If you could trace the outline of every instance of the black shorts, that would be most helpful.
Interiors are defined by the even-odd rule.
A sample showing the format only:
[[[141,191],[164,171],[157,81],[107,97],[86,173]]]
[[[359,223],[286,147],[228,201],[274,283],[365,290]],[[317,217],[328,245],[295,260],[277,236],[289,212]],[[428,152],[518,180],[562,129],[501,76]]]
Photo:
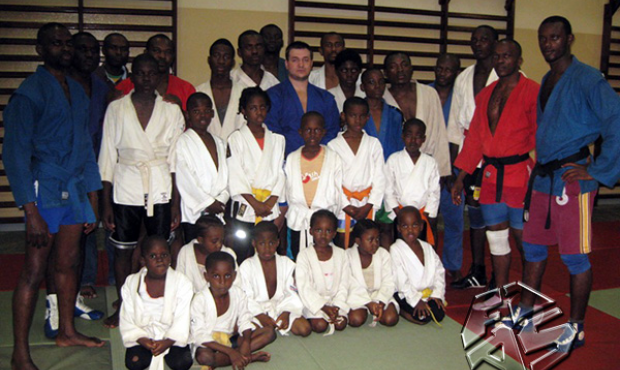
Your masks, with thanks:
[[[401,299],[396,291],[393,296],[399,305],[401,310],[408,313],[413,316],[416,321],[425,322],[430,322],[433,318],[430,316],[426,316],[422,317],[418,315],[414,315],[414,308],[407,302],[405,298]],[[445,316],[445,313],[434,300],[430,299],[427,303],[435,318],[437,322],[441,322]]]
[[[152,217],[147,217],[146,210],[143,206],[133,206],[113,204],[115,229],[109,239],[115,247],[121,249],[132,249],[136,247],[140,234],[142,222],[144,222],[147,236],[155,235],[159,235],[167,239],[170,237],[171,211],[171,206],[169,202],[165,204],[154,204],[154,213]]]

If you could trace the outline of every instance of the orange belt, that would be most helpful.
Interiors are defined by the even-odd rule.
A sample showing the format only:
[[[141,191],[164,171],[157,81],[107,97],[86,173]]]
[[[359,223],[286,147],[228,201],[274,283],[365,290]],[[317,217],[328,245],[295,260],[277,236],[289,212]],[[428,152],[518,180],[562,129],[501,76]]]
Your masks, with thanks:
[[[364,198],[368,197],[373,187],[372,186],[360,191],[351,191],[343,186],[343,191],[346,196],[348,200],[355,199],[361,202]],[[349,245],[351,226],[351,217],[345,211],[345,242],[344,246],[346,250]],[[367,219],[373,220],[373,210],[371,209],[367,216]]]
[[[430,223],[427,216],[424,212],[426,207],[422,207],[419,211],[421,215],[422,221],[424,221],[426,225],[426,241],[430,244],[434,246],[435,246],[435,242],[433,233],[431,227]],[[398,209],[399,207],[399,210],[403,208],[403,206],[399,204]]]

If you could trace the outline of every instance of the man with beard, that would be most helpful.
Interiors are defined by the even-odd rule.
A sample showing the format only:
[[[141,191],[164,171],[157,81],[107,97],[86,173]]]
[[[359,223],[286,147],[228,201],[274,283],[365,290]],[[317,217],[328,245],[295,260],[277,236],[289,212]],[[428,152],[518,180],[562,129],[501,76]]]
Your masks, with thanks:
[[[263,64],[264,69],[277,77],[280,82],[284,81],[288,76],[285,64],[285,59],[280,57],[280,52],[283,46],[283,32],[276,24],[269,24],[260,29],[260,33],[265,41],[265,57]]]
[[[126,67],[129,57],[129,43],[125,36],[119,33],[111,33],[104,38],[102,51],[105,58],[104,63],[95,70],[95,74],[108,83],[111,88],[113,88],[128,77],[128,72]]]
[[[155,58],[158,64],[159,80],[156,90],[165,100],[177,103],[185,110],[188,97],[195,92],[195,88],[188,82],[170,73],[171,66],[174,64],[175,52],[175,46],[172,40],[167,36],[163,34],[156,34],[147,40],[145,52],[149,54]],[[134,85],[131,79],[126,79],[116,86],[117,90],[121,91],[123,95],[126,95],[134,89]]]
[[[11,365],[13,369],[37,369],[30,355],[28,338],[41,281],[49,264],[58,295],[59,322],[55,340],[58,347],[76,346],[101,347],[104,343],[96,338],[87,337],[76,331],[73,319],[78,282],[76,267],[79,263],[79,241],[83,232],[89,233],[96,227],[97,191],[102,187],[88,129],[88,98],[78,83],[65,75],[74,55],[71,34],[63,24],[49,23],[40,28],[37,35],[36,50],[45,63],[22,83],[12,96],[4,112],[5,136],[3,152],[3,161],[15,201],[24,210],[26,226],[25,260],[13,298],[13,320],[14,344]]]
[[[498,79],[493,67],[493,51],[498,38],[497,31],[490,26],[482,25],[476,28],[471,35],[470,44],[476,63],[465,69],[457,78],[455,82],[453,98],[447,130],[450,146],[451,158],[455,159],[467,133],[476,107],[475,97],[482,89]],[[466,196],[465,202],[467,206],[470,226],[470,242],[472,257],[472,265],[468,273],[463,279],[452,282],[451,286],[456,289],[477,288],[484,288],[487,283],[485,265],[485,256],[486,230],[479,203],[473,199],[474,183],[477,173],[464,179],[464,189]]]
[[[335,62],[337,56],[341,51],[345,49],[345,40],[341,35],[335,32],[330,32],[323,35],[320,42],[319,52],[323,56],[324,60],[323,66],[316,70],[312,71],[309,77],[309,82],[314,85],[323,89],[328,90],[336,87],[339,83],[338,78],[336,73]]]

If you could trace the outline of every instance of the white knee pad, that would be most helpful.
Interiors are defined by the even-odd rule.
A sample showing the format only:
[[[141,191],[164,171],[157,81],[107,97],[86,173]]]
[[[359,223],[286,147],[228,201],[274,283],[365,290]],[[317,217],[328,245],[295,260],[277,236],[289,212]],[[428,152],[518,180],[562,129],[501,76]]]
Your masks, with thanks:
[[[509,228],[504,230],[496,231],[486,231],[486,235],[488,240],[491,254],[496,256],[500,256],[504,255],[509,254],[511,250],[509,242]]]

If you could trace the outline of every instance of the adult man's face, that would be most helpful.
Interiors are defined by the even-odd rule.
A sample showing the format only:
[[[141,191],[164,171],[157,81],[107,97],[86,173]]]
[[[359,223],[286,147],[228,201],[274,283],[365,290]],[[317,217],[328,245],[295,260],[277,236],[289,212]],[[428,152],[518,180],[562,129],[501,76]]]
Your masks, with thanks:
[[[74,54],[72,64],[76,70],[82,73],[91,73],[98,67],[100,60],[100,56],[99,52],[100,50],[98,42],[94,38],[86,36],[81,36],[74,40]]]
[[[400,54],[396,54],[389,59],[386,64],[386,75],[388,80],[393,84],[399,85],[408,83],[411,81],[413,73],[413,67],[410,62],[409,58],[405,57],[406,56]]]
[[[574,35],[568,35],[562,23],[560,22],[553,23],[549,23],[541,25],[538,32],[539,47],[544,58],[547,63],[552,63],[566,56],[571,54],[570,47],[574,39]]]
[[[168,40],[164,38],[157,38],[152,41],[147,50],[147,52],[155,58],[158,63],[158,69],[160,74],[165,74],[169,73],[171,67],[174,61],[174,49],[172,43]]]
[[[445,58],[437,60],[434,72],[435,74],[435,84],[440,87],[446,87],[453,86],[456,78],[458,74],[458,65],[456,61],[452,59]]]
[[[265,49],[265,45],[262,36],[258,35],[247,35],[242,38],[240,46],[238,50],[238,54],[241,58],[244,64],[256,66],[262,64],[264,59]]]
[[[287,60],[285,64],[290,77],[295,80],[302,81],[307,80],[309,76],[312,69],[313,62],[311,56],[311,51],[307,49],[291,49]]]
[[[227,45],[220,44],[213,47],[213,52],[209,55],[208,60],[209,65],[213,75],[228,76],[234,64],[234,50]]]
[[[50,66],[52,68],[60,70],[68,68],[71,64],[74,51],[71,35],[66,28],[55,28],[47,32],[41,44],[37,44],[36,49],[37,53],[42,57],[46,65]]]
[[[480,28],[475,30],[471,37],[470,41],[470,45],[473,53],[474,58],[477,60],[484,60],[492,56],[494,48],[496,41],[493,34],[489,29],[484,28]]]
[[[126,65],[128,61],[129,57],[129,44],[126,38],[119,36],[113,36],[108,39],[108,42],[103,45],[102,51],[104,55],[106,64],[112,67],[121,67]]]
[[[344,49],[344,42],[343,38],[339,35],[328,35],[323,37],[319,51],[322,56],[327,63],[333,64],[335,60],[337,55]]]
[[[494,68],[499,78],[509,77],[519,72],[519,68],[522,62],[522,59],[516,45],[510,42],[501,42],[496,45],[494,55]]]
[[[263,38],[265,44],[265,48],[268,53],[275,54],[279,54],[279,53],[283,46],[283,36],[281,30],[275,27],[266,27],[261,34]]]

